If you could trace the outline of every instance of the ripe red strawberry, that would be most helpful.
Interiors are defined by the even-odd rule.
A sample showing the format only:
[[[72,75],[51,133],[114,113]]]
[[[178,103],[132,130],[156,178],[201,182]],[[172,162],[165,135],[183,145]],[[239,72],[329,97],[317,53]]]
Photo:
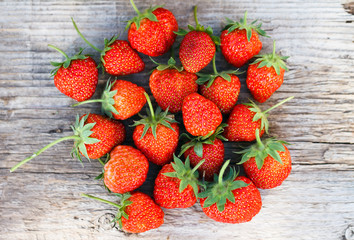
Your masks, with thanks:
[[[123,80],[116,80],[112,83],[107,81],[106,87],[102,95],[101,99],[90,100],[82,102],[72,105],[73,106],[77,106],[88,103],[101,102],[102,104],[102,110],[107,116],[112,117],[116,119],[123,120],[127,119],[136,114],[139,113],[142,108],[146,103],[146,99],[144,95],[145,91],[144,88],[137,85],[129,81]]]
[[[134,0],[130,0],[131,4],[138,15],[129,21],[126,27],[126,31],[129,27],[128,35],[128,39],[132,47],[138,51],[149,56],[159,56],[165,54],[172,46],[175,40],[176,36],[177,35],[173,32],[178,30],[178,25],[177,21],[174,16],[169,10],[162,8],[162,6],[157,6],[147,9],[142,13],[138,10],[133,1]]]
[[[213,64],[214,74],[206,74],[196,73],[200,77],[196,82],[201,85],[200,91],[202,95],[216,104],[222,113],[226,114],[230,113],[232,109],[235,105],[238,99],[240,91],[241,85],[239,79],[235,74],[239,74],[238,70],[224,71],[220,73],[217,72],[215,61],[215,55],[213,58]]]
[[[284,180],[288,177],[291,171],[291,158],[290,153],[286,146],[285,147],[286,142],[277,140],[273,138],[268,138],[262,141],[259,136],[259,130],[256,131],[257,142],[244,150],[236,153],[242,154],[242,158],[239,164],[243,164],[243,166],[247,175],[258,188],[267,189],[274,188],[281,185]]]
[[[154,112],[149,96],[145,93],[146,98],[151,112],[147,111],[148,116],[144,116],[141,120],[134,122],[133,126],[136,126],[133,133],[133,141],[136,146],[148,159],[151,162],[158,165],[164,165],[168,163],[172,160],[173,155],[178,145],[179,132],[179,128],[177,123],[174,119],[167,117],[168,111],[162,112],[159,106],[154,114]]]
[[[118,223],[120,228],[124,231],[128,233],[141,233],[153,229],[160,227],[164,222],[164,213],[160,207],[147,195],[141,192],[137,191],[131,194],[130,193],[122,194],[114,194],[121,199],[119,204],[107,200],[92,196],[93,195],[82,194],[82,196],[97,200],[102,202],[107,203],[118,208],[118,211],[114,221]]]
[[[162,207],[171,209],[174,208],[187,208],[193,206],[197,200],[196,196],[198,192],[198,174],[197,169],[203,162],[201,162],[192,169],[191,170],[189,159],[187,158],[184,164],[178,157],[174,156],[174,162],[164,165],[160,171],[155,181],[154,192],[153,191],[155,202]]]
[[[86,144],[87,155],[89,158],[94,159],[100,158],[108,153],[116,146],[122,143],[125,139],[126,134],[124,126],[121,122],[96,114],[89,114],[85,122],[85,126],[89,124],[94,124],[92,130],[91,128],[92,133],[90,136],[91,138],[95,138],[99,140],[99,142],[92,144]],[[82,118],[87,117],[84,115]]]
[[[227,121],[228,126],[225,128],[224,135],[229,141],[253,141],[257,139],[255,135],[256,129],[260,129],[260,136],[262,136],[264,132],[268,133],[268,126],[269,126],[267,118],[269,111],[279,106],[294,97],[290,97],[273,106],[267,110],[263,111],[252,101],[249,103],[239,104],[234,107]]]
[[[51,75],[54,76],[54,83],[58,90],[64,94],[78,101],[84,101],[90,99],[95,92],[96,87],[98,82],[98,73],[97,66],[95,62],[92,58],[87,55],[82,55],[83,48],[79,53],[70,58],[69,56],[60,49],[52,45],[47,45],[56,50],[62,54],[66,58],[64,62],[51,62],[52,65],[57,67],[51,71]]]
[[[249,65],[248,69],[247,74],[246,84],[255,100],[261,103],[265,102],[278,88],[282,85],[284,76],[284,72],[288,70],[283,60],[284,60],[290,57],[286,56],[280,56],[275,53],[275,40],[273,43],[273,51],[271,54],[257,55],[257,59],[253,63]]]
[[[120,122],[110,119],[100,115],[94,114],[90,114],[86,115],[83,115],[80,119],[77,115],[75,125],[70,127],[74,130],[74,135],[61,138],[49,144],[35,153],[31,156],[22,161],[13,167],[10,171],[12,172],[25,163],[29,161],[37,156],[47,149],[60,142],[63,141],[72,139],[75,140],[73,150],[72,148],[71,156],[77,158],[81,161],[80,153],[88,159],[92,158],[93,159],[100,158],[106,154],[115,146],[122,143],[124,141],[126,133],[125,132],[124,125]]]
[[[177,35],[185,36],[184,37],[180,45],[179,53],[179,57],[182,64],[185,70],[189,72],[194,73],[198,72],[209,64],[213,57],[215,53],[216,49],[215,44],[219,44],[219,38],[213,35],[213,31],[210,27],[206,28],[198,23],[197,16],[197,6],[195,6],[194,11],[194,16],[196,24],[195,28],[190,25],[188,27],[191,31],[189,32],[185,30],[181,29],[177,32]]]
[[[218,107],[211,101],[202,96],[197,93],[193,93],[184,98],[183,102],[182,111],[183,120],[185,127],[188,132],[194,136],[204,136],[211,133],[212,134],[222,122],[222,115]]]
[[[194,92],[198,92],[198,85],[196,82],[197,78],[198,78],[196,74],[187,72],[181,68],[176,67],[176,61],[171,57],[168,62],[168,65],[162,65],[152,60],[156,64],[159,66],[151,74],[149,83],[150,89],[155,99],[158,104],[163,110],[167,110],[172,113],[176,113],[182,110],[182,104],[185,97]]]
[[[235,22],[227,18],[226,19],[227,25],[222,32],[220,37],[221,43],[221,51],[225,58],[228,62],[236,67],[241,67],[247,62],[254,56],[259,53],[262,47],[262,43],[259,39],[258,34],[268,37],[264,30],[260,29],[262,24],[254,25],[258,20],[254,21],[250,24],[247,24],[247,11],[246,11],[243,18],[241,18],[240,22]]]
[[[220,140],[226,141],[228,140],[221,135],[226,124],[221,124],[217,129],[211,136],[207,135],[203,137],[199,137],[191,138],[185,133],[180,136],[186,136],[190,141],[181,146],[181,152],[179,156],[183,154],[185,158],[189,157],[192,166],[196,166],[200,161],[204,160],[204,162],[198,169],[199,174],[206,180],[210,182],[213,178],[214,174],[219,173],[224,160],[224,143]]]
[[[104,182],[107,188],[111,191],[115,193],[120,193],[122,194],[136,189],[142,185],[146,179],[148,171],[149,165],[147,158],[138,150],[130,146],[122,145],[118,145],[111,151],[110,155],[110,159],[104,166]]]
[[[101,53],[101,64],[98,66],[103,66],[107,73],[115,76],[119,76],[131,74],[136,73],[143,71],[145,67],[144,63],[136,51],[132,49],[128,42],[124,40],[117,40],[118,36],[113,36],[110,40],[104,39],[105,46],[103,50],[98,48],[91,43],[82,35],[73,19],[72,20],[73,24],[76,30],[82,39],[91,47],[97,51]]]
[[[230,168],[231,173],[223,180],[223,175],[228,164],[229,164],[229,160],[223,165],[218,178],[215,182],[207,183],[205,191],[198,194],[203,212],[209,217],[219,222],[230,223],[241,223],[250,221],[256,214],[258,214],[262,206],[261,196],[259,191],[249,178],[238,176],[234,169]]]

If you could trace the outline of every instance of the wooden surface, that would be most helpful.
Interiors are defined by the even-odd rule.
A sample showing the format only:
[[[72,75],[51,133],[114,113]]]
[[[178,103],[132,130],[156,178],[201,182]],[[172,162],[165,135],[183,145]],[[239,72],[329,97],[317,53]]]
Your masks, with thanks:
[[[158,229],[140,234],[124,234],[109,224],[115,209],[105,204],[82,198],[79,194],[86,193],[110,199],[100,182],[93,179],[102,170],[98,162],[85,163],[83,168],[78,161],[70,159],[71,142],[59,144],[14,173],[9,173],[9,168],[53,140],[71,134],[70,127],[77,113],[99,112],[99,104],[89,105],[74,109],[69,106],[75,102],[60,93],[55,87],[49,73],[52,68],[49,62],[63,59],[58,53],[48,48],[46,44],[54,44],[70,54],[77,52],[80,46],[86,46],[76,33],[70,20],[73,16],[84,35],[98,47],[103,47],[103,37],[110,38],[113,34],[121,33],[120,38],[126,40],[125,21],[136,15],[128,0],[66,1],[0,1],[0,154],[0,239],[36,239],[40,240],[63,239],[198,239],[339,239],[354,239],[354,47],[354,19],[350,2],[330,0],[309,1],[305,0],[201,1],[134,1],[140,9],[162,3],[175,14],[180,27],[186,28],[187,24],[193,24],[192,6],[198,4],[199,22],[213,27],[215,33],[221,33],[224,17],[239,19],[247,9],[250,20],[259,19],[263,22],[264,29],[277,41],[277,51],[290,57],[287,62],[290,71],[286,73],[284,84],[267,102],[260,105],[264,109],[289,96],[295,96],[294,100],[272,111],[269,118],[271,134],[291,143],[289,147],[293,162],[293,172],[280,188],[269,190],[261,190],[263,205],[262,210],[251,222],[237,225],[217,223],[205,216],[198,204],[188,209],[165,210],[165,224]],[[146,63],[145,73],[122,77],[148,89],[149,71],[154,67],[147,57],[141,55]],[[151,195],[153,182],[159,168],[151,165],[147,182],[139,189]],[[250,95],[245,85],[245,73],[240,76],[242,86],[239,103],[245,102]],[[226,143],[227,157],[236,160],[237,156],[231,153],[239,144]],[[262,38],[264,45],[262,53],[271,51],[272,39]],[[231,69],[222,57],[218,54],[217,61],[219,69]],[[108,76],[101,76],[99,86],[94,98],[98,98]],[[135,118],[125,121],[130,139],[132,131],[128,126]],[[86,49],[97,61],[99,57],[94,50]],[[169,57],[165,56],[157,59],[161,63]]]

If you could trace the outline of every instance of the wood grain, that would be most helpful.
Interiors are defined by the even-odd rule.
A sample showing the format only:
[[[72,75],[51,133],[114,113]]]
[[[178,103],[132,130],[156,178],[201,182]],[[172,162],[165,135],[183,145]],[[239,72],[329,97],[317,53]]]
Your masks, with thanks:
[[[233,239],[353,239],[354,213],[354,16],[350,14],[350,1],[321,0],[313,2],[302,0],[261,0],[171,1],[134,1],[140,9],[162,3],[176,15],[180,28],[194,23],[192,7],[198,4],[198,18],[200,23],[211,26],[217,34],[222,30],[224,17],[239,19],[247,9],[249,20],[261,19],[263,26],[272,39],[262,38],[264,53],[271,51],[273,38],[276,40],[277,52],[291,57],[286,61],[289,67],[283,86],[265,103],[260,105],[263,110],[289,96],[296,96],[292,100],[269,113],[270,133],[291,143],[289,147],[293,162],[293,172],[280,188],[261,191],[263,203],[262,210],[251,222],[237,225],[217,223],[205,216],[198,204],[188,209],[165,210],[165,224],[158,229],[140,234],[126,234],[113,227],[110,222],[115,210],[109,206],[80,197],[81,192],[112,199],[94,178],[102,169],[97,161],[85,162],[83,166],[70,158],[71,142],[61,143],[10,175],[9,168],[53,140],[71,134],[70,126],[76,115],[91,112],[100,113],[99,104],[70,108],[74,101],[60,93],[55,87],[49,73],[52,68],[48,61],[62,60],[61,56],[47,47],[48,43],[55,45],[72,55],[82,46],[86,47],[73,28],[70,17],[74,18],[82,33],[97,47],[103,47],[103,39],[119,33],[121,39],[126,39],[125,22],[136,14],[127,0],[64,1],[0,1],[0,130],[0,239],[93,239],[220,239],[224,238]],[[149,72],[154,66],[149,59],[141,54],[147,69],[142,73],[122,77],[148,89]],[[147,180],[139,190],[150,194],[159,167],[151,164]],[[239,103],[246,102],[251,96],[245,84],[246,74],[240,76],[242,86]],[[225,157],[237,161],[238,156],[232,152],[240,146],[236,143],[225,143],[227,153]],[[93,98],[98,98],[109,76],[101,74],[98,89]],[[127,129],[127,144],[131,144],[132,130],[129,126],[137,116],[124,122]],[[218,54],[217,65],[220,70],[233,68]],[[92,54],[97,62],[100,55],[88,47],[85,52]],[[159,62],[167,61],[168,56],[156,58]],[[204,72],[213,69],[209,65]],[[179,113],[177,119],[182,120]]]

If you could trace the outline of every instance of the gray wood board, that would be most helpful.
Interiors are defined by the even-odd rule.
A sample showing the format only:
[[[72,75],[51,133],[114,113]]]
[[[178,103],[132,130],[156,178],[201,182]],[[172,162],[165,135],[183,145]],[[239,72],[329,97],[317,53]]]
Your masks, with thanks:
[[[96,161],[82,165],[70,158],[71,142],[61,143],[10,175],[9,168],[53,140],[71,133],[70,127],[76,115],[91,112],[100,112],[99,104],[87,105],[76,109],[69,107],[74,101],[60,93],[55,87],[49,73],[52,68],[49,62],[63,59],[58,53],[48,48],[47,44],[53,44],[71,54],[86,46],[73,28],[70,17],[74,18],[83,34],[97,47],[103,47],[103,39],[119,33],[121,39],[126,39],[125,22],[136,14],[128,1],[0,1],[0,154],[0,239],[144,239],[179,239],[186,237],[193,239],[229,238],[246,239],[353,239],[354,219],[354,47],[354,16],[346,11],[341,1],[323,0],[314,2],[306,1],[259,0],[221,1],[134,1],[141,10],[151,5],[162,4],[173,12],[177,19],[180,27],[186,28],[187,24],[194,24],[192,7],[197,4],[199,23],[213,27],[215,33],[219,34],[224,25],[224,16],[236,20],[247,10],[249,20],[260,19],[266,32],[276,40],[277,51],[290,57],[287,61],[289,68],[282,86],[266,103],[259,105],[264,109],[289,96],[296,96],[293,100],[272,111],[269,117],[271,134],[291,143],[289,149],[292,155],[293,171],[281,187],[270,190],[261,190],[263,205],[262,210],[251,222],[237,225],[217,223],[204,215],[199,204],[187,209],[165,210],[165,224],[158,229],[140,234],[126,234],[112,227],[109,221],[115,212],[110,206],[80,197],[81,192],[112,199],[94,178],[102,169]],[[149,72],[154,66],[149,59],[141,54],[146,66],[144,73],[122,77],[148,89]],[[160,167],[151,164],[147,182],[139,189],[151,195],[153,181]],[[245,84],[246,74],[240,76],[242,86],[239,103],[246,102],[250,95]],[[236,143],[226,143],[226,157],[236,161],[237,156],[231,153],[240,145]],[[98,98],[109,76],[101,75],[98,88],[93,98]],[[263,44],[262,54],[272,50],[272,39],[262,38]],[[218,54],[217,65],[220,70],[233,68]],[[125,121],[128,134],[127,144],[131,144],[132,128],[128,127],[137,117]],[[88,47],[85,52],[93,54],[94,59],[98,61],[98,53]],[[156,59],[160,62],[167,61],[167,55]],[[211,71],[211,65],[202,71]],[[182,120],[180,114],[176,118]],[[182,40],[178,37],[177,44]]]

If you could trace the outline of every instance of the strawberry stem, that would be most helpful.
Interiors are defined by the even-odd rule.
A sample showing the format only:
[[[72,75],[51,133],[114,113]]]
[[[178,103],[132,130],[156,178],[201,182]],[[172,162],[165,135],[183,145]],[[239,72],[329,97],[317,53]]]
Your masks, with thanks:
[[[294,96],[290,96],[292,97],[289,97],[286,99],[280,102],[266,110],[262,112],[264,114],[270,111],[286,102],[294,98]]]
[[[194,17],[196,24],[196,28],[199,24],[197,17],[197,6],[198,5],[194,6]]]
[[[203,159],[199,162],[198,163],[191,171],[191,175],[192,174],[205,162],[205,159]]]
[[[218,73],[216,67],[216,62],[215,58],[217,57],[215,57],[216,55],[215,53],[212,60],[214,74],[218,75]]]
[[[81,140],[81,137],[80,137],[76,135],[72,135],[72,136],[63,137],[54,141],[46,146],[39,150],[29,157],[23,160],[10,169],[10,172],[12,172],[16,170],[18,168],[32,159],[39,155],[46,150],[51,147],[58,143],[63,141],[72,139],[77,140]]]
[[[261,140],[259,134],[259,129],[256,129],[256,130],[255,134],[257,143],[259,147],[259,149],[264,149],[264,145]]]
[[[276,58],[275,57],[275,40],[273,40],[273,46],[272,59]]]
[[[229,164],[230,160],[227,160],[222,167],[219,173],[218,179],[218,183],[221,185],[223,181],[223,176],[226,169]]]
[[[97,158],[97,159],[103,167],[104,165],[105,167],[105,163],[100,159],[102,158]]]
[[[100,198],[90,195],[86,194],[80,194],[84,197],[85,197],[100,201],[106,203],[107,203],[118,208],[119,210],[121,207],[121,206],[117,204],[107,200]]]
[[[98,48],[88,41],[82,34],[79,30],[74,20],[73,19],[72,17],[71,19],[76,30],[79,35],[88,45],[94,49],[99,52],[102,52],[102,50]]]
[[[141,14],[137,7],[136,6],[133,0],[130,0],[130,2],[132,6],[138,15],[140,15]]]
[[[145,97],[146,97],[149,108],[150,109],[151,117],[153,121],[153,123],[156,119],[155,120],[155,115],[153,107],[150,99],[147,93],[145,91],[144,93]]]
[[[66,53],[57,47],[53,46],[55,45],[48,44],[48,48],[49,47],[57,51],[63,55],[66,59],[66,60],[70,59]]]
[[[91,99],[93,100],[88,100],[81,102],[79,102],[75,104],[71,105],[71,107],[75,107],[80,105],[88,103],[103,102],[106,100],[102,99]]]

